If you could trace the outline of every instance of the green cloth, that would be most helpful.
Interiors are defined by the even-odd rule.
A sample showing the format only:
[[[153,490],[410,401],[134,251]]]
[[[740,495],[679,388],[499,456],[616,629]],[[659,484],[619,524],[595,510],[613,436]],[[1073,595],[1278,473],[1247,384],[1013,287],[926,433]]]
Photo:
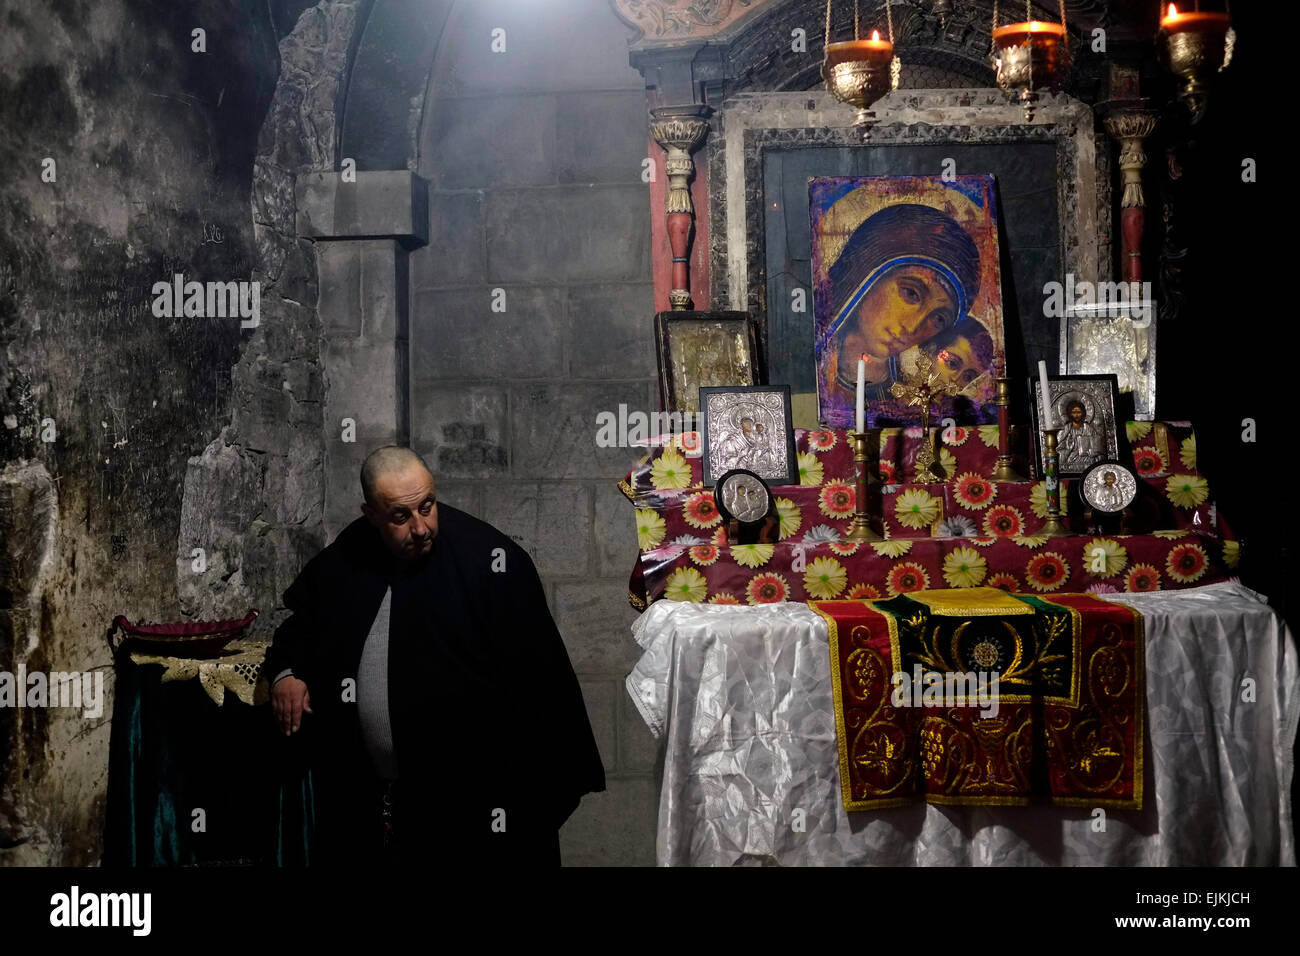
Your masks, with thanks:
[[[103,866],[305,865],[309,861],[313,795],[300,740],[284,738],[275,724],[269,704],[250,707],[229,692],[219,708],[195,679],[161,682],[163,668],[155,664],[137,665],[125,650],[119,650],[116,661],[117,679],[110,744],[108,789]]]

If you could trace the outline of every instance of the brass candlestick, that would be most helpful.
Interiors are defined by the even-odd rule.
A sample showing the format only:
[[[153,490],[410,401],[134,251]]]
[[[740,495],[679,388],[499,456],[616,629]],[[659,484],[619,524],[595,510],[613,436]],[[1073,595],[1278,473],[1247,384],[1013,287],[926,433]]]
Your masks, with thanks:
[[[999,443],[999,452],[992,478],[997,481],[1024,481],[1024,477],[1014,468],[1009,448],[1009,425],[1010,379],[1000,375],[996,380],[996,403],[998,411]]]
[[[915,460],[914,471],[914,481],[918,483],[939,483],[943,481],[933,470],[938,461],[933,446],[933,439],[927,414],[927,418],[923,426],[922,443]]]
[[[1044,428],[1044,453],[1046,461],[1045,472],[1045,495],[1047,514],[1046,521],[1040,533],[1050,536],[1068,536],[1068,531],[1061,520],[1060,513],[1060,487],[1058,471],[1059,465],[1057,442],[1059,427]]]
[[[874,530],[870,524],[867,503],[867,495],[870,476],[868,465],[867,434],[863,432],[850,432],[849,437],[853,444],[856,482],[855,501],[855,510],[847,536],[847,540],[860,541],[875,541],[882,540],[881,535]]]
[[[935,372],[933,360],[923,351],[916,362],[915,371],[901,382],[894,382],[889,389],[894,397],[921,408],[923,429],[922,444],[915,461],[914,481],[918,483],[936,483],[943,481],[932,470],[937,460],[933,447],[930,429],[930,405],[940,397],[957,395],[962,389],[953,383],[941,381],[939,374]]]

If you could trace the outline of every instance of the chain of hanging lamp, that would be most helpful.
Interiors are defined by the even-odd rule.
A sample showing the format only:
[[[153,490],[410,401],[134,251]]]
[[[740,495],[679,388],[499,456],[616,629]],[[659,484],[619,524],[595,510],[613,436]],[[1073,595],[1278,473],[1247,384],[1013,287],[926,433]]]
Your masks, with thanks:
[[[833,0],[827,0],[824,45],[828,47],[831,41],[832,5]],[[886,0],[885,4],[886,10],[888,37],[891,45],[894,41],[894,31],[892,19],[892,9],[890,0]],[[860,19],[859,0],[854,0],[854,40],[860,39]]]

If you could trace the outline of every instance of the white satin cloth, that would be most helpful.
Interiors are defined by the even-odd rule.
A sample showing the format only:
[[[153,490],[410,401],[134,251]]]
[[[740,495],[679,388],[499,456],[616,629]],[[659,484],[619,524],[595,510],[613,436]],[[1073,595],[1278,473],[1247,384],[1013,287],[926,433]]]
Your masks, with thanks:
[[[1260,596],[1236,582],[1185,590],[1103,596],[1136,607],[1144,616],[1147,702],[1144,803],[1142,812],[1050,807],[968,807],[923,804],[848,814],[841,803],[827,632],[825,622],[802,603],[738,607],[657,601],[632,626],[643,655],[626,680],[627,690],[661,746],[662,772],[656,857],[661,865],[1296,865],[1289,801],[1300,700],[1295,640]]]

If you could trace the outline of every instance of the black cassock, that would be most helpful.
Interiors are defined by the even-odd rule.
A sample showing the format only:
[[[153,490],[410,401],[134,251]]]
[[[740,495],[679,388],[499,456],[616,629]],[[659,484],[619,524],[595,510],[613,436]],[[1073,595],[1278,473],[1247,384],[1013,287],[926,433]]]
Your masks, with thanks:
[[[481,520],[439,502],[438,530],[430,553],[408,564],[394,558],[365,517],[353,522],[305,566],[283,597],[293,614],[277,629],[264,671],[271,679],[287,667],[307,683],[312,711],[286,746],[286,759],[310,766],[314,798],[310,861],[325,863],[366,863],[385,859],[416,864],[498,865],[558,863],[558,829],[585,793],[604,791],[604,773],[579,686],[530,556],[513,541]],[[386,852],[381,807],[386,789],[365,750],[353,691],[364,644],[388,587],[392,588],[389,646],[389,704],[398,779],[392,790],[392,829]]]

